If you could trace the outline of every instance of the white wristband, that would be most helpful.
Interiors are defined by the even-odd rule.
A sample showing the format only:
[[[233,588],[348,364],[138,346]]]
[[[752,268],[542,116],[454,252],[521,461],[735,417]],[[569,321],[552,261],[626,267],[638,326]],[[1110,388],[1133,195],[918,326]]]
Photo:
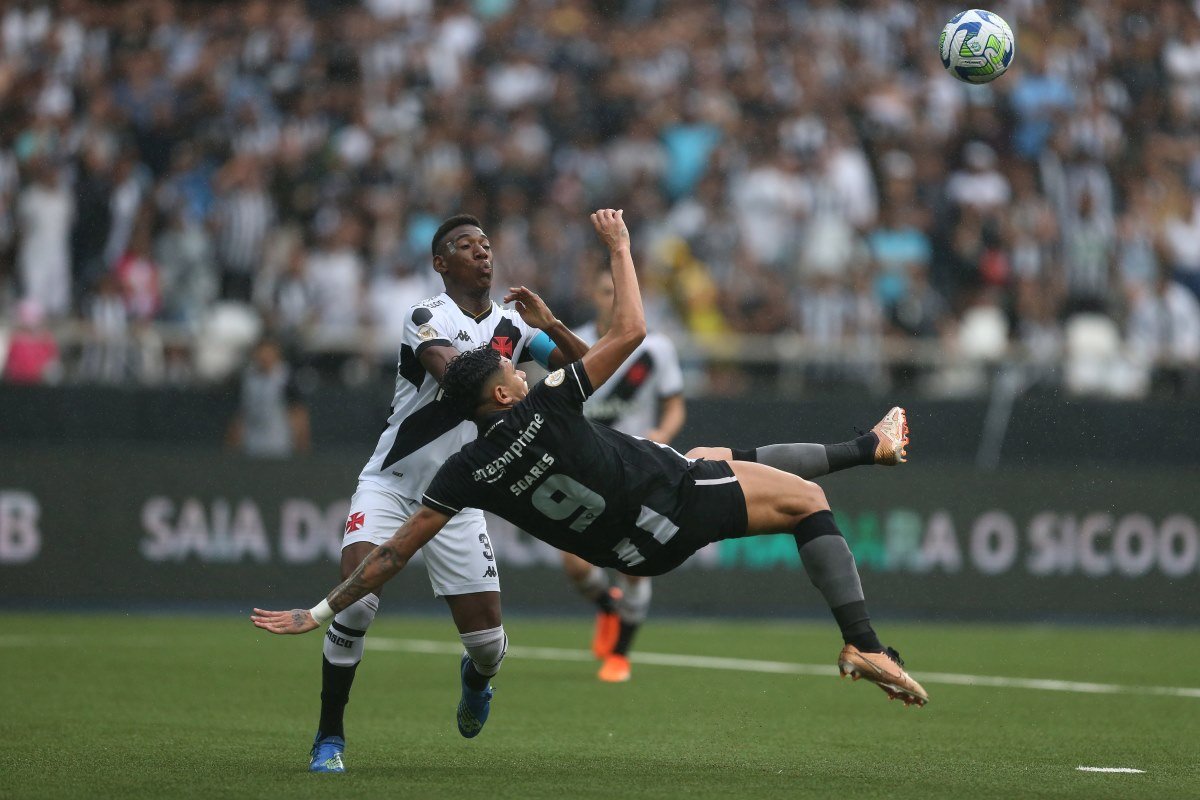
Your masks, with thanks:
[[[312,608],[309,612],[314,619],[319,625],[323,625],[334,617],[335,613],[327,599],[323,599],[319,604]]]

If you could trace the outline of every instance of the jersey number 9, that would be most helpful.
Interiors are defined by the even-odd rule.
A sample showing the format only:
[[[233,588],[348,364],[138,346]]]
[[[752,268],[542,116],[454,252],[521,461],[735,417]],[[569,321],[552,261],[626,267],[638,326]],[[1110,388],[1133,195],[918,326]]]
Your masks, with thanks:
[[[548,477],[532,495],[531,502],[537,510],[552,520],[563,521],[580,511],[578,516],[569,526],[572,531],[583,532],[605,510],[605,501],[601,496],[566,475],[555,474]]]

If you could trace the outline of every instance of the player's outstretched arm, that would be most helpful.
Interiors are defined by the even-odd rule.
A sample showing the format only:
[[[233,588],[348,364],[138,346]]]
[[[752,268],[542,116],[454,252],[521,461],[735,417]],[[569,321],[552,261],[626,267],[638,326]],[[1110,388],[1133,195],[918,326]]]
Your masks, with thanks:
[[[518,312],[525,323],[540,330],[547,335],[554,344],[554,348],[549,355],[547,363],[551,369],[557,369],[582,358],[589,351],[589,346],[573,332],[552,313],[543,299],[536,293],[526,287],[510,287],[509,292],[502,300],[506,304],[515,301]]]
[[[368,594],[378,590],[405,566],[415,553],[444,527],[450,517],[423,506],[400,527],[391,538],[373,550],[351,575],[328,595],[322,603],[310,610],[270,611],[255,608],[251,620],[256,626],[277,634],[300,634],[316,629],[342,610]]]
[[[593,226],[610,251],[610,262],[615,292],[611,327],[591,348],[583,358],[582,363],[592,386],[598,387],[608,380],[644,339],[647,331],[637,278],[631,254],[629,232],[623,220],[623,210],[602,209],[590,215]]]

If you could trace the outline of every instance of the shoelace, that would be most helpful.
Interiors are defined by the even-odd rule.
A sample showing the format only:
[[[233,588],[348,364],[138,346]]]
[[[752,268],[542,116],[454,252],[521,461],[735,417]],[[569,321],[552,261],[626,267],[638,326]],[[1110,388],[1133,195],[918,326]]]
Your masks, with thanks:
[[[899,666],[903,667],[905,663],[901,657],[898,651],[890,647],[886,647],[885,652],[888,657]]]

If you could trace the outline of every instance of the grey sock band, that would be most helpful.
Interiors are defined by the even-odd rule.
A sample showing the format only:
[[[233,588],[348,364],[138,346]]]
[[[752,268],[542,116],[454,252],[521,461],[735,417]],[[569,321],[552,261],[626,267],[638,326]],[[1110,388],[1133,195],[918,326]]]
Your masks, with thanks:
[[[823,476],[831,472],[825,446],[821,444],[803,443],[775,444],[756,448],[756,456],[758,462],[807,479]]]
[[[650,578],[632,579],[622,575],[618,575],[617,582],[622,591],[622,597],[616,602],[616,609],[619,616],[622,621],[636,625],[644,623],[647,617],[652,595],[652,586]]]

